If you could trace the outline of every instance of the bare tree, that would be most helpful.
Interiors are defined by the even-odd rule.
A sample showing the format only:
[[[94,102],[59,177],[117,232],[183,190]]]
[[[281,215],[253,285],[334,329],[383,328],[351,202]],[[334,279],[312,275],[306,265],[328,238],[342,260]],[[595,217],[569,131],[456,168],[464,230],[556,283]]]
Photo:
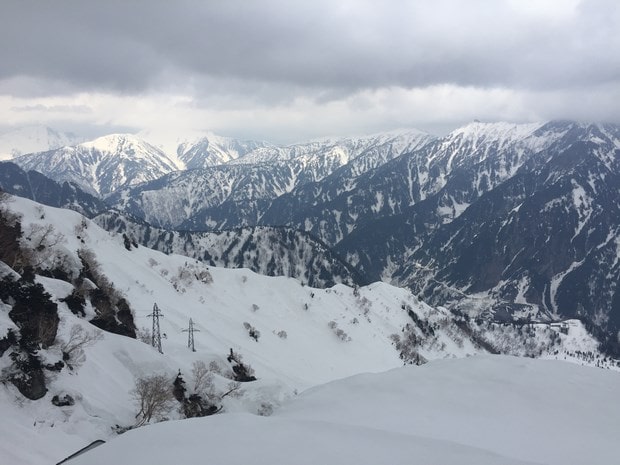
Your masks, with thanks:
[[[96,329],[91,332],[86,330],[79,324],[74,324],[71,328],[68,341],[61,343],[61,349],[63,353],[63,360],[65,360],[71,369],[80,365],[85,359],[84,349],[89,346],[102,339],[103,339],[103,331]]]
[[[172,409],[174,399],[172,391],[172,383],[166,375],[158,374],[153,375],[136,379],[135,387],[131,393],[139,408],[136,418],[136,427],[141,426],[149,422],[154,418],[160,420]]]
[[[207,366],[203,361],[198,360],[193,363],[192,367],[193,389],[193,393],[199,394],[201,395],[206,394],[209,389],[212,385],[213,375]]]
[[[56,246],[67,241],[63,233],[57,232],[52,224],[42,225],[33,223],[28,225],[22,244],[24,245],[24,253],[30,266],[37,268],[41,267],[44,263],[55,261],[58,251],[54,250]]]

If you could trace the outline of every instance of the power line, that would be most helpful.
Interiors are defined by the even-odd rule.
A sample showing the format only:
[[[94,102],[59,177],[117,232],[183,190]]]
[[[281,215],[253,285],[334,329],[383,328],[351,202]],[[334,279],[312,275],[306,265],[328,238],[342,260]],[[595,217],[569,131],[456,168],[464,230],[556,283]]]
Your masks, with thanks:
[[[160,311],[156,303],[154,303],[153,310],[152,314],[146,316],[152,317],[153,321],[152,322],[152,346],[158,349],[159,353],[163,353],[161,345],[161,338],[159,318],[162,317],[163,319],[163,315]]]
[[[189,320],[189,325],[187,329],[182,330],[182,332],[188,332],[188,348],[190,348],[193,352],[197,351],[195,350],[194,339],[194,332],[200,332],[200,330],[194,328],[194,324],[191,318]]]

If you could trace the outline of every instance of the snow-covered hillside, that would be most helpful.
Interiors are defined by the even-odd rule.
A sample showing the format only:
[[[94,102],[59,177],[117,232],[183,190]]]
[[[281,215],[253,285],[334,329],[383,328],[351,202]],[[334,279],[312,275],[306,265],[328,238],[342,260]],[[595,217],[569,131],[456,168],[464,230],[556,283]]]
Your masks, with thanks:
[[[219,464],[244,464],[248,463],[372,465],[381,464],[501,465],[524,464],[571,465],[614,463],[620,455],[620,445],[617,440],[620,410],[615,394],[620,384],[620,374],[556,362],[488,356],[429,363],[422,367],[400,368],[386,373],[361,375],[321,386],[292,399],[268,418],[241,413],[188,421],[164,423],[130,432],[76,459],[75,465],[100,465],[110,463],[132,463],[136,465],[161,465],[207,461]]]
[[[613,365],[609,360],[596,359],[596,343],[577,322],[565,332],[547,326],[523,330],[512,328],[490,329],[495,336],[487,338],[475,324],[455,317],[444,309],[428,307],[408,291],[380,283],[357,289],[341,285],[321,290],[304,286],[294,279],[259,276],[245,269],[232,270],[215,268],[181,255],[165,255],[108,233],[75,212],[43,206],[25,199],[15,198],[4,204],[2,237],[6,240],[8,211],[20,216],[21,231],[20,247],[39,272],[36,280],[48,293],[59,317],[57,334],[38,328],[38,346],[25,342],[26,324],[16,308],[20,295],[2,297],[0,309],[1,374],[0,405],[8,420],[0,421],[0,455],[13,465],[54,463],[95,439],[114,439],[113,426],[133,426],[138,409],[131,394],[136,378],[160,374],[171,382],[180,371],[190,390],[196,361],[209,367],[213,388],[223,394],[233,376],[234,363],[227,359],[231,349],[253,368],[257,381],[240,383],[243,394],[237,398],[218,398],[225,411],[266,414],[307,388],[361,373],[380,372],[409,363],[480,354],[497,350],[491,342],[503,342],[502,351],[578,360],[589,351],[593,358],[582,363]],[[141,341],[107,332],[99,333],[89,322],[109,317],[110,308],[100,305],[101,293],[113,290],[119,309],[121,300],[128,306],[140,334],[151,327],[154,304],[162,311],[163,354]],[[43,373],[43,391],[37,400],[26,399],[18,389],[20,373],[28,363]],[[93,336],[82,356],[67,355],[67,343],[77,326]],[[231,429],[260,427],[262,420],[239,413],[205,425],[229,424]],[[13,287],[15,272],[2,264],[2,295]],[[357,430],[335,424],[333,432],[345,430],[343,440],[352,446]],[[195,353],[188,349],[188,324],[191,317],[195,328]],[[178,404],[164,415],[172,420],[181,416]],[[24,272],[18,284],[23,291],[31,289]],[[76,291],[85,297],[83,306],[75,310]],[[51,404],[66,399],[70,395],[74,405],[58,406]],[[288,429],[287,420],[275,418],[280,430]],[[403,445],[401,436],[386,440],[388,444]],[[422,440],[429,454],[433,454],[433,441]],[[135,436],[127,435],[118,439],[119,445]],[[48,317],[53,307],[43,301]],[[472,450],[472,458],[488,457]],[[449,448],[459,454],[460,445]],[[302,428],[299,433],[315,431]]]
[[[314,238],[310,234],[288,228],[263,227],[241,228],[233,230],[197,232],[167,230],[156,228],[114,211],[109,211],[92,218],[96,223],[108,231],[126,235],[140,244],[167,254],[174,253],[198,259],[210,265],[227,268],[247,268],[259,274],[271,276],[285,276],[292,277],[309,286],[322,288],[329,287],[339,283],[348,285],[367,284],[366,280],[337,256],[324,244]]]
[[[91,440],[110,437],[114,424],[132,425],[136,411],[130,393],[136,377],[160,372],[173,379],[179,369],[189,379],[193,361],[216,362],[223,372],[230,370],[226,357],[232,347],[253,368],[259,381],[248,384],[246,396],[226,407],[230,410],[258,411],[264,405],[271,406],[305,388],[362,372],[377,372],[403,364],[390,338],[412,320],[401,307],[404,303],[427,315],[435,312],[406,291],[381,283],[357,290],[342,285],[324,290],[309,288],[292,279],[263,277],[246,270],[207,269],[202,263],[177,255],[168,256],[143,247],[126,249],[121,236],[113,236],[74,212],[46,207],[24,199],[14,198],[7,207],[20,214],[25,246],[40,239],[41,226],[51,225],[54,245],[41,258],[41,267],[52,267],[60,261],[76,272],[80,262],[78,250],[90,249],[102,272],[130,304],[137,327],[150,328],[153,304],[157,303],[164,315],[161,325],[164,355],[142,342],[109,333],[86,349],[83,365],[73,370],[46,373],[48,393],[39,400],[27,400],[8,382],[0,390],[0,405],[14,420],[0,423],[0,449],[12,464],[46,464],[62,458]],[[91,332],[96,329],[85,321],[96,316],[97,310],[87,301],[84,320],[74,315],[63,300],[75,289],[71,282],[40,276],[36,279],[51,295],[58,308],[60,323],[56,342],[40,354],[48,365],[62,361],[62,339],[67,340],[72,327],[79,324]],[[472,354],[482,351],[467,341],[459,347],[447,332],[441,332],[438,340],[450,349],[442,350],[429,345],[421,351],[428,358]],[[18,330],[7,314],[12,306],[3,303],[0,313],[2,319],[0,339],[6,336],[9,329]],[[190,317],[199,331],[195,335],[196,352],[188,351],[186,329]],[[76,400],[73,407],[57,407],[49,403],[52,397],[67,394]],[[11,367],[10,349],[0,359],[5,374]],[[250,336],[248,326],[254,329],[255,339]],[[203,276],[203,283],[196,279],[196,274]]]

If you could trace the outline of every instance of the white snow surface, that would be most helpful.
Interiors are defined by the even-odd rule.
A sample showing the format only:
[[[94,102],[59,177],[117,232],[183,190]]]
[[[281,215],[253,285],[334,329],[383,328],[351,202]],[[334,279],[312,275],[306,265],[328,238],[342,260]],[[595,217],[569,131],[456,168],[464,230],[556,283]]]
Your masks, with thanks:
[[[495,356],[481,356],[465,359],[433,362],[421,367],[406,367],[379,374],[363,374],[312,389],[289,401],[270,418],[240,413],[194,420],[163,423],[130,432],[71,461],[77,465],[99,465],[111,463],[126,463],[150,465],[203,462],[222,464],[266,463],[273,464],[439,464],[443,465],[524,464],[573,465],[614,463],[620,454],[620,407],[615,396],[620,383],[619,373],[556,362]]]

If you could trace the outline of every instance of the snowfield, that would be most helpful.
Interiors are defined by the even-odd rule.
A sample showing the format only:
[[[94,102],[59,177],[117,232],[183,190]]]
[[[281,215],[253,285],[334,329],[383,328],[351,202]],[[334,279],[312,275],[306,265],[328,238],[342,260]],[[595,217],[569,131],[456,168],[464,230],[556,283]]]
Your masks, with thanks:
[[[408,291],[379,282],[356,290],[340,284],[330,289],[312,289],[291,278],[263,277],[245,269],[219,269],[179,255],[168,255],[142,247],[126,247],[121,236],[108,233],[75,212],[43,206],[25,199],[13,198],[7,207],[20,215],[24,236],[36,245],[45,226],[52,225],[52,246],[43,249],[43,265],[61,262],[76,273],[81,268],[77,250],[90,249],[105,276],[130,304],[137,328],[150,328],[154,303],[162,310],[163,354],[141,341],[108,333],[84,349],[85,358],[72,369],[46,373],[48,393],[36,402],[25,399],[10,382],[0,383],[0,463],[14,465],[47,465],[56,463],[99,438],[109,442],[69,462],[79,464],[162,464],[200,462],[223,464],[251,463],[426,464],[584,464],[613,463],[619,454],[620,408],[615,400],[620,383],[619,373],[560,362],[491,356],[454,322],[448,310],[427,306]],[[137,408],[131,394],[136,378],[162,373],[172,381],[180,371],[189,386],[194,362],[218,365],[213,384],[226,390],[230,348],[243,356],[243,361],[254,368],[257,381],[242,384],[242,396],[222,399],[224,414],[181,422],[178,405],[167,413],[168,422],[136,429],[117,436],[112,427],[134,425]],[[77,324],[90,333],[96,330],[88,321],[96,312],[88,302],[84,319],[73,314],[61,299],[73,292],[72,283],[38,275],[37,280],[51,294],[61,319],[56,343],[39,355],[50,365],[62,359],[61,343]],[[567,333],[553,336],[571,350],[595,350],[595,341],[576,322]],[[449,359],[405,369],[394,336],[401,341],[417,340],[416,356],[423,360]],[[0,340],[14,325],[8,317],[9,304],[0,305]],[[186,329],[190,318],[194,321],[196,353],[188,350]],[[73,406],[56,407],[51,402],[52,396],[75,398]],[[11,364],[8,350],[0,358],[0,371]],[[498,341],[507,344],[510,334],[497,332]],[[529,337],[533,340],[544,333],[533,328]]]
[[[100,465],[114,463],[165,465],[172,463],[263,464],[322,464],[359,465],[363,464],[480,465],[540,464],[575,465],[615,463],[620,457],[620,409],[616,397],[620,382],[620,373],[552,361],[545,361],[498,356],[479,356],[465,359],[432,362],[424,366],[400,368],[385,373],[361,375],[314,388],[293,399],[268,418],[241,413],[184,421],[163,423],[132,431],[71,461],[77,465]]]

